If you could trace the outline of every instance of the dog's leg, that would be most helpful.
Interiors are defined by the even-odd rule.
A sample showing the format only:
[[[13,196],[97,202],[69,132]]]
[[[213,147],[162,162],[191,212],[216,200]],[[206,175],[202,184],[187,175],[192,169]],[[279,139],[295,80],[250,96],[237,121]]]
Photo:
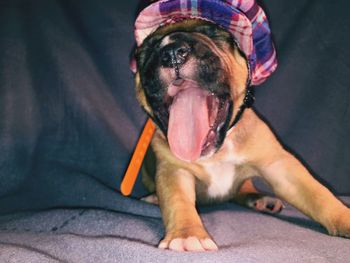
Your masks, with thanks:
[[[159,248],[168,249],[179,251],[196,251],[217,250],[217,246],[209,236],[203,225],[195,207],[195,179],[193,175],[186,170],[175,168],[164,162],[160,162],[157,172],[156,181],[157,194],[165,227],[165,238],[159,243]]]
[[[327,229],[330,235],[335,235],[347,237],[350,237],[350,209],[340,202],[329,190],[314,179],[303,165],[291,154],[281,149],[280,158],[274,159],[263,167],[263,177],[272,187],[276,195],[280,197],[298,209],[305,214],[321,224]],[[273,156],[277,156],[275,152]]]
[[[244,181],[242,185],[239,190],[238,194],[234,197],[234,201],[239,204],[260,212],[266,213],[273,214],[279,213],[283,208],[283,204],[281,200],[277,198],[260,193],[258,191],[253,184],[252,179],[247,179],[249,180]]]

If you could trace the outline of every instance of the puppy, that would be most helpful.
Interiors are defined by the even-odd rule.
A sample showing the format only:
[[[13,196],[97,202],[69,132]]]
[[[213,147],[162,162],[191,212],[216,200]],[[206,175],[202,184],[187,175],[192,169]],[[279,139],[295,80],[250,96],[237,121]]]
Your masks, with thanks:
[[[197,251],[218,250],[217,246],[204,227],[196,210],[196,204],[207,204],[232,200],[264,212],[276,213],[283,207],[280,200],[262,196],[257,193],[250,180],[254,176],[259,176],[269,184],[276,195],[325,227],[331,235],[350,237],[350,209],[343,205],[332,193],[313,178],[305,167],[291,154],[282,147],[271,130],[256,114],[250,106],[253,98],[249,85],[250,77],[250,67],[246,57],[240,49],[232,34],[211,22],[195,19],[185,19],[175,23],[167,24],[159,28],[145,39],[137,51],[136,93],[139,102],[158,127],[152,141],[152,148],[156,157],[156,175],[145,173],[145,180],[150,190],[155,190],[158,199],[151,198],[159,203],[165,227],[165,236],[158,247],[181,251]]]

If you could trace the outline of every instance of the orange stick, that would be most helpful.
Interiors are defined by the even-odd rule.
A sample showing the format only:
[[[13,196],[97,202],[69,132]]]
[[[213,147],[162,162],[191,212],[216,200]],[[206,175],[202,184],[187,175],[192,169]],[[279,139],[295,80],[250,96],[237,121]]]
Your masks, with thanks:
[[[144,158],[150,143],[155,130],[155,126],[150,117],[146,122],[142,132],[138,141],[131,159],[121,184],[121,192],[125,197],[131,194],[134,185],[138,174],[142,164]]]

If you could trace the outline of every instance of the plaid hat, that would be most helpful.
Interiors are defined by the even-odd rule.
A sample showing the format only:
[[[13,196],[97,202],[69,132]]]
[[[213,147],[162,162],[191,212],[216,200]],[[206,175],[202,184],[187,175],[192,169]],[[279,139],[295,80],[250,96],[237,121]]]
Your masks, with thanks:
[[[237,41],[240,48],[246,55],[250,66],[251,80],[251,85],[260,85],[277,67],[276,53],[271,39],[270,30],[265,13],[255,0],[160,0],[152,3],[139,13],[135,23],[135,38],[138,46],[140,46],[146,37],[155,31],[161,26],[168,24],[175,23],[184,19],[200,19],[212,22],[225,29],[231,33]]]

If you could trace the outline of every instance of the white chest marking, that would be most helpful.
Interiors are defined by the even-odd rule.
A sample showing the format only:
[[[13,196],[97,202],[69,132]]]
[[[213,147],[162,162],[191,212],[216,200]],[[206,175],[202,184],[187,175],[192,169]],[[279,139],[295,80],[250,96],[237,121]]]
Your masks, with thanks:
[[[205,161],[204,159],[202,164],[210,179],[210,182],[208,188],[208,195],[213,198],[218,197],[223,197],[228,194],[232,187],[238,175],[236,172],[236,166],[245,162],[245,158],[242,156],[237,156],[233,143],[227,139],[221,149],[227,154],[222,155],[219,162],[212,160],[214,159],[209,158]]]
[[[209,164],[205,166],[205,169],[208,174],[210,178],[210,183],[208,187],[208,195],[213,198],[218,197],[222,197],[228,194],[234,182],[235,176],[235,166],[231,163],[212,163],[214,164]]]

